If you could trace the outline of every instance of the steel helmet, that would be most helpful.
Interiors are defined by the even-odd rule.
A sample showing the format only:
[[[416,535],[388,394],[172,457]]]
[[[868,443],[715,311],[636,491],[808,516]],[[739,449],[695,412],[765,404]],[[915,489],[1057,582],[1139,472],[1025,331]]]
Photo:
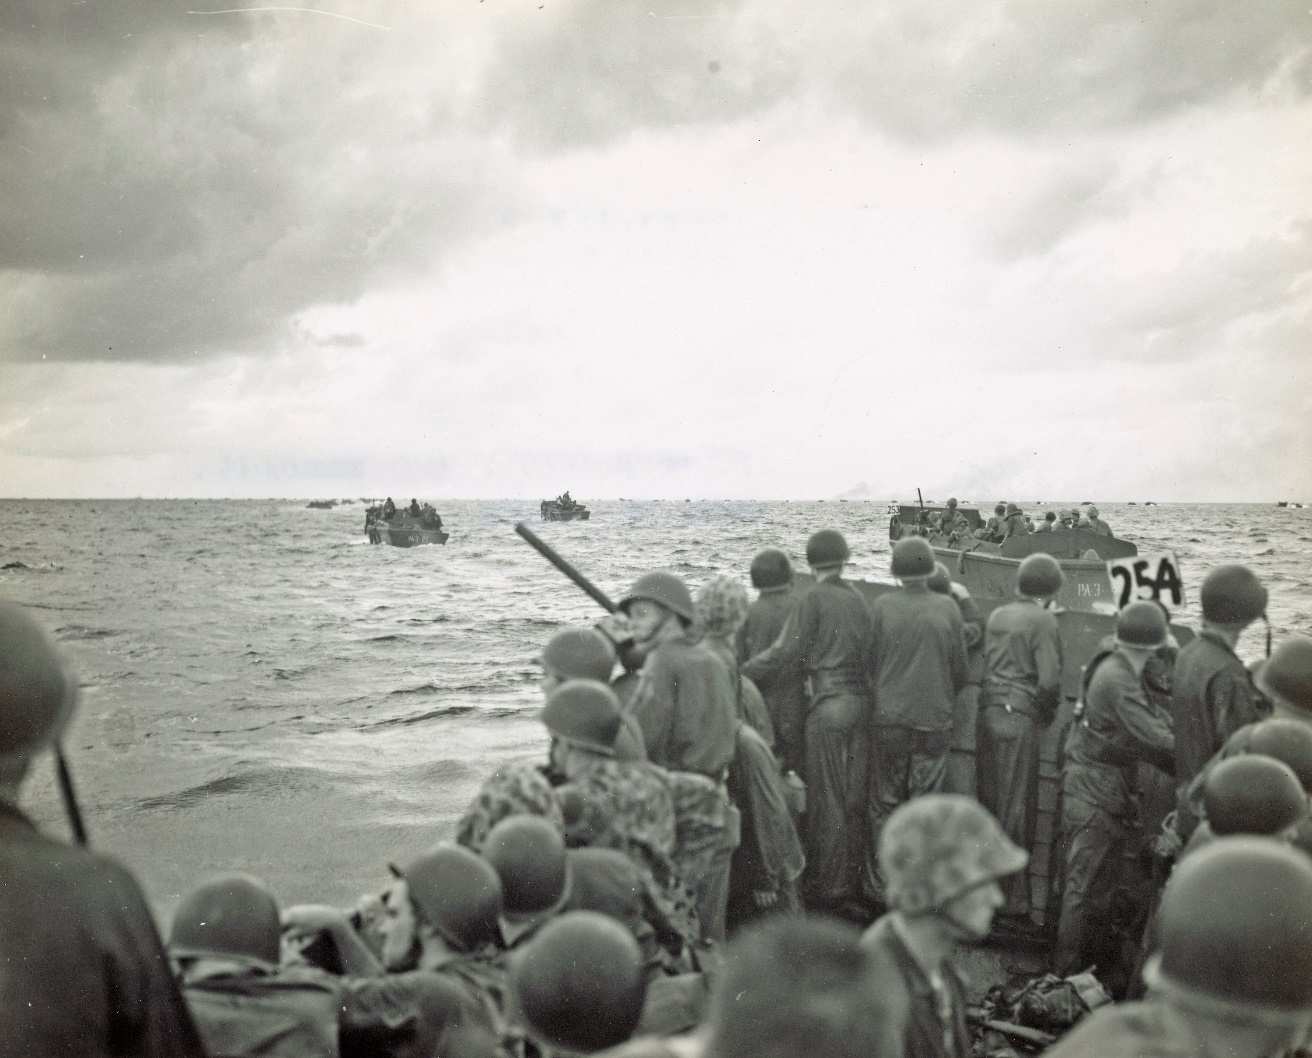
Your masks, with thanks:
[[[1262,616],[1266,611],[1268,592],[1252,571],[1243,565],[1231,564],[1215,568],[1206,575],[1200,588],[1200,600],[1204,618],[1219,624],[1248,623]]]
[[[850,556],[850,551],[846,541],[842,534],[835,530],[819,530],[808,539],[806,547],[806,558],[809,565],[817,568],[838,565],[846,562]]]
[[[1087,513],[1090,518],[1098,517],[1099,511],[1097,507],[1093,505],[1089,505],[1087,509]]]
[[[503,915],[509,919],[536,918],[558,906],[567,897],[568,873],[565,844],[560,831],[543,817],[517,814],[502,820],[491,830],[481,853],[498,875],[503,893]]]
[[[76,702],[77,683],[61,660],[52,641],[22,607],[11,603],[0,603],[0,754],[35,748],[58,737]]]
[[[1312,861],[1304,854],[1264,837],[1226,837],[1218,840],[1181,861],[1164,888],[1160,909],[1160,954],[1152,959],[1144,972],[1147,982],[1186,1004],[1247,1020],[1305,1016],[1312,1008]]]
[[[947,500],[946,506],[950,510],[955,510],[958,505],[958,501],[956,497],[952,497]]]
[[[1006,503],[1005,514],[1009,516],[1015,514],[1021,513],[1019,506],[1013,502]]]
[[[569,743],[607,755],[613,754],[615,740],[621,725],[621,713],[618,699],[609,686],[599,681],[578,679],[566,681],[549,695],[539,717],[552,735]]]
[[[1035,553],[1026,557],[1020,564],[1017,581],[1017,591],[1020,595],[1040,598],[1055,595],[1064,584],[1064,575],[1058,562],[1051,555],[1044,553]]]
[[[911,916],[940,911],[952,900],[976,886],[1013,874],[1025,868],[1029,855],[1009,839],[993,816],[973,798],[951,794],[928,794],[913,799],[893,811],[882,831],[879,844],[879,865],[885,877],[889,905]]]
[[[1203,783],[1203,799],[1208,823],[1215,834],[1277,834],[1292,826],[1309,813],[1308,797],[1298,778],[1289,766],[1273,758],[1255,754],[1247,754],[1220,761],[1209,770]]]
[[[1300,710],[1312,713],[1312,639],[1301,637],[1293,637],[1281,643],[1259,669],[1256,675],[1257,686],[1267,696]]]
[[[768,548],[758,553],[752,561],[750,568],[750,577],[753,587],[760,589],[781,587],[791,583],[793,576],[791,565],[787,555],[781,550],[774,548]]]
[[[615,663],[615,653],[604,635],[592,628],[572,627],[555,632],[542,651],[542,665],[564,679],[580,678],[608,682]]]
[[[499,917],[503,904],[501,884],[496,871],[484,858],[460,845],[444,842],[401,868],[391,867],[393,874],[407,882],[409,897],[417,915],[434,928],[453,947],[467,952],[499,939]]]
[[[893,548],[891,560],[891,572],[894,577],[904,580],[921,577],[930,577],[933,573],[936,560],[931,545],[922,537],[908,537],[897,542]]]
[[[632,934],[620,922],[594,911],[570,911],[547,923],[511,962],[510,977],[521,1010],[533,1034],[556,1047],[587,1054],[627,1042],[640,1021],[646,990],[641,951]]]
[[[674,573],[666,570],[659,570],[645,574],[637,579],[629,591],[620,601],[619,609],[627,614],[632,603],[639,600],[645,600],[657,603],[674,613],[686,623],[691,623],[694,617],[693,601],[690,592],[683,580]]]
[[[737,578],[729,575],[717,575],[701,587],[696,597],[694,610],[697,623],[705,635],[720,638],[732,636],[745,621],[750,602],[745,588]]]
[[[1001,516],[1006,513],[1006,502],[1000,502],[995,505],[994,511],[995,515]]]
[[[1123,646],[1147,649],[1154,649],[1167,643],[1169,631],[1165,615],[1161,607],[1152,601],[1139,600],[1130,603],[1118,615],[1115,636],[1116,643]]]
[[[249,875],[234,873],[217,877],[200,885],[183,899],[173,916],[168,945],[171,954],[176,957],[230,958],[276,966],[280,960],[281,921],[276,900],[264,882]]]
[[[949,571],[944,563],[935,561],[934,571],[928,579],[927,584],[930,590],[940,594],[951,595],[951,580]]]
[[[1299,780],[1305,791],[1312,794],[1312,727],[1295,720],[1277,717],[1258,722],[1250,728],[1247,743],[1247,752],[1273,758],[1287,764]]]

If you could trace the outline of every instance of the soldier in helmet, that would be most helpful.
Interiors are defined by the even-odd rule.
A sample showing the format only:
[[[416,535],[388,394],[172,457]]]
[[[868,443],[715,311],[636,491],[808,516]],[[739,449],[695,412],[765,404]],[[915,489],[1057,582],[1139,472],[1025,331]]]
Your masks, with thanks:
[[[1093,1013],[1046,1054],[1050,1058],[1140,1058],[1145,1055],[1184,1055],[1217,1058],[1239,1055],[1269,1058],[1295,1052],[1312,1029],[1312,860],[1263,837],[1221,838],[1180,865],[1164,889],[1160,913],[1160,947],[1145,969],[1150,995],[1146,1001],[1106,1007]]]
[[[927,582],[931,591],[947,596],[955,602],[962,616],[967,653],[967,683],[959,693],[954,718],[948,772],[944,792],[971,794],[976,792],[975,746],[980,687],[984,672],[984,620],[975,601],[964,584],[952,581],[946,564],[936,561],[934,573]]]
[[[924,794],[942,792],[946,781],[957,698],[968,681],[964,622],[955,601],[930,590],[928,583],[936,570],[933,549],[921,538],[900,539],[892,550],[891,572],[901,583],[901,589],[881,595],[871,607],[872,620],[868,654],[874,669],[875,701],[870,725],[868,817],[869,831],[863,886],[866,899],[878,903],[884,900],[877,856],[880,831],[892,812],[903,803]]]
[[[1056,512],[1050,510],[1045,512],[1043,521],[1036,526],[1035,532],[1044,533],[1048,533],[1052,532],[1057,522],[1057,517]]]
[[[976,533],[979,538],[989,542],[1002,543],[1007,512],[1007,503],[999,502],[994,509],[994,513]]]
[[[743,664],[744,675],[764,683],[805,674],[811,694],[804,735],[808,791],[805,839],[807,867],[803,879],[804,899],[811,906],[836,910],[856,898],[861,849],[860,821],[866,751],[863,728],[869,709],[868,643],[870,634],[870,611],[862,595],[841,576],[850,552],[843,536],[834,530],[821,530],[810,537],[806,548],[807,560],[817,584],[801,598],[772,645]]]
[[[1033,852],[1038,812],[1040,731],[1054,720],[1060,700],[1062,669],[1061,642],[1057,619],[1049,606],[1064,581],[1060,566],[1050,555],[1039,553],[1026,557],[1018,570],[1016,600],[995,609],[989,616],[985,634],[986,672],[981,690],[977,737],[977,782],[980,802],[999,819],[1009,838],[1029,853]],[[1027,875],[1012,877],[1004,887],[1008,899],[1002,914],[1027,920],[1031,906]]]
[[[773,751],[775,743],[774,726],[763,697],[754,682],[742,674],[734,644],[735,636],[745,620],[749,604],[746,590],[735,576],[721,574],[713,577],[699,588],[694,604],[695,626],[702,633],[702,643],[731,671],[736,691],[736,713],[740,722],[744,721],[757,731]]]
[[[1129,604],[1118,616],[1113,650],[1096,655],[1085,668],[1081,706],[1066,742],[1062,789],[1062,833],[1065,850],[1062,900],[1055,962],[1056,972],[1064,976],[1088,966],[1087,951],[1093,937],[1104,929],[1112,895],[1117,887],[1124,841],[1139,828],[1136,816],[1137,764],[1144,761],[1171,775],[1175,765],[1174,740],[1167,718],[1151,706],[1143,673],[1154,653],[1167,641],[1168,628],[1162,609],[1153,602],[1139,601]]]
[[[75,710],[77,681],[58,656],[49,638],[22,608],[0,602],[0,968],[0,1055],[117,1055],[202,1057],[204,1049],[173,976],[149,910],[134,877],[114,860],[41,834],[19,807],[21,791],[32,764],[58,742]]]
[[[1096,506],[1090,505],[1087,509],[1088,528],[1099,535],[1111,537],[1113,533],[1108,523],[1101,519],[1099,511]]]
[[[484,845],[482,855],[498,874],[504,899],[500,921],[502,945],[508,950],[518,947],[544,924],[561,911],[570,895],[571,876],[565,843],[560,831],[541,817],[526,815],[506,818],[493,828]]]
[[[319,905],[298,905],[285,910],[282,917],[287,945],[295,951],[322,934],[328,937],[342,969],[340,1023],[344,1049],[349,1053],[365,1053],[411,1058],[441,1053],[453,1032],[467,1025],[500,1031],[507,1009],[505,970],[500,955],[500,919],[504,898],[497,872],[483,858],[456,844],[443,842],[401,866],[388,865],[392,878],[381,899],[377,952],[369,946],[351,918],[336,908]]]
[[[1212,570],[1205,576],[1200,593],[1203,618],[1201,633],[1181,649],[1174,666],[1172,681],[1172,711],[1175,735],[1175,778],[1181,795],[1177,825],[1182,838],[1187,839],[1195,823],[1186,795],[1190,783],[1236,730],[1261,718],[1262,712],[1247,669],[1235,653],[1236,643],[1245,629],[1266,613],[1267,591],[1250,569],[1239,565],[1225,565]]]
[[[998,882],[1024,869],[1029,856],[1008,839],[991,815],[970,797],[934,793],[900,806],[889,818],[880,837],[879,857],[889,911],[865,932],[862,943],[871,958],[870,1012],[882,1031],[882,1040],[870,1053],[891,1056],[939,1056],[943,1058],[969,1058],[972,1052],[966,1021],[967,992],[950,959],[959,944],[982,942],[1003,899]]]
[[[797,603],[791,565],[786,553],[772,548],[759,552],[750,565],[751,584],[759,591],[758,597],[749,607],[746,617],[735,638],[737,656],[740,666],[774,644]],[[775,747],[786,767],[805,777],[804,736],[806,709],[804,678],[800,666],[793,666],[761,679],[758,685],[771,718],[775,735]]]
[[[1005,512],[1001,529],[1003,541],[1013,536],[1024,536],[1028,534],[1029,530],[1024,513],[1016,503],[1008,503],[1005,508]]]
[[[336,1058],[339,1052],[339,1020],[340,992],[335,978],[304,966],[280,966],[281,926],[277,902],[262,880],[232,873],[208,880],[188,894],[175,910],[168,945],[187,1002],[209,1053],[221,1055],[257,1055],[277,1058]]]
[[[637,941],[620,925],[607,916],[587,911],[569,911],[543,928],[512,961],[511,978],[518,1006],[528,1034],[545,1058],[563,1058],[594,1053],[626,1042],[641,1022],[647,982]]]
[[[1267,836],[1291,843],[1308,816],[1308,792],[1290,766],[1280,760],[1260,754],[1242,754],[1220,762],[1207,772],[1203,785],[1204,817],[1179,856],[1181,861],[1219,837],[1244,834]]]
[[[627,616],[637,645],[646,655],[638,685],[628,709],[635,715],[642,730],[649,760],[662,767],[699,773],[717,780],[722,779],[734,752],[737,695],[732,676],[725,664],[690,634],[694,613],[692,597],[683,581],[671,572],[657,571],[640,577],[618,605]]]

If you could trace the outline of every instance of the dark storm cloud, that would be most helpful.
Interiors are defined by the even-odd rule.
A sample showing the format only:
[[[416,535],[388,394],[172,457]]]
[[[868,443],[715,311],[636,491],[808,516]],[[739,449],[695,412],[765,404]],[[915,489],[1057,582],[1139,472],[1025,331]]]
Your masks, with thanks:
[[[354,298],[377,279],[438,259],[489,217],[515,208],[496,188],[486,156],[432,135],[423,84],[390,77],[395,37],[340,22],[288,25],[255,18],[190,19],[181,5],[118,5],[112,14],[76,4],[8,15],[0,41],[0,187],[0,355],[10,359],[163,359],[264,348],[278,341],[290,316],[316,302]]]
[[[943,137],[965,130],[1083,134],[1089,130],[1136,123],[1212,102],[1238,92],[1255,92],[1283,68],[1290,90],[1302,97],[1312,93],[1312,52],[1307,47],[1312,17],[1304,0],[1273,0],[1258,4],[1238,4],[1225,0],[1104,0],[1098,3],[1053,3],[1049,0],[1016,0],[999,4],[849,4],[841,55],[832,57],[839,94],[845,103],[884,129],[911,138]]]

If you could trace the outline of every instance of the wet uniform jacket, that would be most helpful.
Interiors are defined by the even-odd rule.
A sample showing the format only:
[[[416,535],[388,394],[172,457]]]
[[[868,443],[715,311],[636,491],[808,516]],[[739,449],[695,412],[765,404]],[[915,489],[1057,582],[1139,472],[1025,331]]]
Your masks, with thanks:
[[[873,605],[869,654],[875,666],[875,724],[894,725],[921,731],[951,731],[956,695],[968,679],[963,620],[956,601],[933,592],[901,590],[880,596]]]
[[[1172,712],[1174,720],[1176,777],[1181,786],[1188,783],[1220,749],[1227,738],[1242,726],[1261,719],[1258,700],[1245,667],[1227,643],[1213,630],[1206,628],[1181,650],[1174,666],[1172,690]]]
[[[995,609],[988,619],[985,635],[986,674],[982,686],[988,701],[1009,706],[1012,710],[1046,723],[1053,715],[1060,699],[1062,664],[1061,640],[1056,615],[1031,599],[1020,599]]]
[[[1078,799],[1120,819],[1132,819],[1136,809],[1135,765],[1144,760],[1169,774],[1174,770],[1174,738],[1165,715],[1151,706],[1141,679],[1136,675],[1129,660],[1118,650],[1094,658],[1086,675],[1083,716],[1072,726],[1066,745],[1066,765],[1063,778],[1063,796]]]
[[[884,916],[867,930],[860,942],[871,960],[869,973],[872,983],[870,1015],[881,1026],[882,1044],[874,1053],[891,1058],[970,1058],[971,1046],[966,1019],[967,998],[963,982],[951,965],[944,961],[938,988],[932,983],[893,925],[892,917]]]
[[[730,671],[709,649],[686,635],[660,643],[647,657],[629,710],[641,726],[648,759],[653,763],[670,769],[700,773],[717,779],[722,777],[734,755],[737,693]]]
[[[0,801],[0,1057],[71,1056],[82,1058],[130,1054],[137,1058],[204,1058],[202,1043],[175,980],[149,910],[132,875],[112,859],[47,838],[14,806]]]
[[[799,669],[810,681],[812,707],[831,695],[868,694],[867,646],[870,630],[870,609],[856,587],[838,577],[819,582],[801,598],[773,644],[743,665],[742,673],[761,686]]]

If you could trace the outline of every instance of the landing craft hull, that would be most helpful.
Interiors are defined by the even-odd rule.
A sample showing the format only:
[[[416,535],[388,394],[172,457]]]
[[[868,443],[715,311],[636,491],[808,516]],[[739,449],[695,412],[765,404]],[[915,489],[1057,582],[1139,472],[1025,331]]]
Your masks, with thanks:
[[[963,584],[982,606],[986,601],[994,605],[1015,598],[1020,559],[978,551],[962,551],[934,546],[935,557],[946,566],[953,580]],[[1115,612],[1113,590],[1104,560],[1058,559],[1065,580],[1057,598],[1058,605],[1067,610],[1110,614]]]
[[[378,522],[368,527],[369,541],[374,544],[388,544],[399,547],[410,547],[428,544],[445,544],[449,538],[449,533],[441,530],[423,528],[419,526],[391,525],[385,522]]]

